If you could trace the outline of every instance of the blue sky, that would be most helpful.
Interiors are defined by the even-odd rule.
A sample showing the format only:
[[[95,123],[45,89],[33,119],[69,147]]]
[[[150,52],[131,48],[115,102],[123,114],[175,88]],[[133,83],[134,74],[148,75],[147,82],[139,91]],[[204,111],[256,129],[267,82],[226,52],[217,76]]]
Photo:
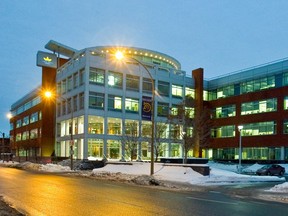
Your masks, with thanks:
[[[190,74],[192,70],[200,67],[204,68],[204,77],[209,78],[229,73],[249,67],[288,57],[288,12],[288,1],[284,0],[271,1],[267,0],[147,0],[85,0],[81,1],[71,0],[24,0],[0,0],[0,54],[1,58],[0,65],[1,82],[0,87],[1,102],[0,111],[0,132],[9,133],[9,121],[5,116],[14,102],[37,86],[41,84],[41,68],[36,66],[36,52],[43,49],[46,43],[51,39],[77,49],[105,45],[119,45],[140,47],[157,51],[170,55],[180,61],[183,70]]]

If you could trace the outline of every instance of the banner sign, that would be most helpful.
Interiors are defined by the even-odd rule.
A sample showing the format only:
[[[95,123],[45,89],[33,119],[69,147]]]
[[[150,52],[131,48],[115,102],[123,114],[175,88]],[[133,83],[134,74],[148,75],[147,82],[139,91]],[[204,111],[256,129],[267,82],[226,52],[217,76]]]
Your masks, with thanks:
[[[39,51],[38,50],[37,57],[37,66],[46,67],[57,68],[57,56],[55,54]]]
[[[143,120],[147,120],[151,121],[152,120],[151,116],[152,118],[152,98],[150,97],[143,96],[142,99],[142,118]]]

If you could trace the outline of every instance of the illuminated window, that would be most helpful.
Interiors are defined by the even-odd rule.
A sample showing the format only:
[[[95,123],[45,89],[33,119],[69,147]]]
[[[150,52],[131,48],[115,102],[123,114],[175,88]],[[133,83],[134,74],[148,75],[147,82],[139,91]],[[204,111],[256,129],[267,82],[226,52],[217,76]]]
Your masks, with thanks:
[[[107,158],[112,159],[120,159],[121,155],[121,141],[117,140],[107,140]]]
[[[115,118],[108,118],[108,126],[107,130],[108,134],[113,135],[121,135],[122,131],[122,123],[121,119]]]
[[[142,137],[151,137],[152,131],[152,122],[150,121],[142,121],[142,125],[141,123],[142,128],[141,133]]]
[[[224,118],[236,116],[236,106],[234,105],[226,105],[228,106],[218,107],[213,110],[213,117],[216,118]]]
[[[139,133],[138,130],[139,132],[139,122],[135,120],[125,120],[125,135],[129,135],[133,137],[138,137]]]
[[[109,71],[108,76],[108,85],[111,87],[118,88],[122,88],[123,86],[123,77],[121,73],[118,73]]]
[[[99,116],[88,116],[88,133],[91,134],[104,134],[104,118]]]
[[[285,96],[284,101],[284,110],[287,110],[288,108],[288,96]]]
[[[189,96],[193,98],[195,98],[195,90],[191,88],[186,87],[185,90],[185,96]]]
[[[271,122],[262,122],[247,124],[243,125],[242,134],[242,136],[252,136],[269,135],[276,134],[276,129],[275,131],[276,125],[277,124],[273,121],[269,121]]]
[[[172,96],[174,97],[178,97],[182,98],[183,96],[183,87],[181,86],[176,85],[172,85]]]
[[[36,128],[31,130],[30,131],[30,139],[34,139],[38,137],[38,129]]]
[[[104,85],[105,79],[105,70],[100,69],[96,68],[90,68],[89,77],[89,81],[91,84],[95,84]]]
[[[88,156],[91,157],[103,158],[103,148],[104,144],[102,139],[88,139]]]
[[[139,111],[139,100],[137,99],[126,98],[125,101],[125,109],[126,111],[137,112]]]
[[[259,101],[255,101],[246,103],[242,103],[241,106],[241,115],[255,114],[257,113],[270,112],[277,111],[277,100],[276,98],[272,98],[272,99],[263,100]]]
[[[122,109],[122,98],[120,96],[108,95],[108,109],[111,110],[121,111]]]
[[[220,138],[231,137],[235,137],[235,125],[229,125],[225,126],[214,128],[211,130],[211,136],[214,138]]]

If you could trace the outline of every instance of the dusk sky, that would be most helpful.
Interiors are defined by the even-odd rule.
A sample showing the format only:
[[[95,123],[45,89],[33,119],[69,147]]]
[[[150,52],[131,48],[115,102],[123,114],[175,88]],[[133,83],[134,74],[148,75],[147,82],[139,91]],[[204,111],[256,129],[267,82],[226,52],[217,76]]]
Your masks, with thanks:
[[[0,52],[1,60],[0,66],[1,82],[0,131],[9,134],[9,121],[6,116],[14,102],[41,84],[41,68],[36,66],[36,55],[39,50],[45,51],[44,45],[51,39],[76,49],[106,45],[118,45],[138,47],[153,50],[167,54],[177,59],[181,64],[183,70],[190,74],[192,70],[200,67],[204,68],[204,78],[210,78],[261,64],[288,57],[288,1],[284,0],[271,1],[267,0],[153,0],[84,0],[80,1],[72,0],[0,0]]]

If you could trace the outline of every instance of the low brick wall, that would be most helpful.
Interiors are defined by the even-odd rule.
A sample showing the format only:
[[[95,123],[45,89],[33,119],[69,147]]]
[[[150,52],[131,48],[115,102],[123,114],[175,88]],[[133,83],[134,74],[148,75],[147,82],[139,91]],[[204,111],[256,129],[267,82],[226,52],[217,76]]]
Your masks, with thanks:
[[[189,167],[195,171],[203,175],[204,176],[210,175],[210,167],[206,164],[177,164],[167,163],[163,165],[166,166],[172,166],[185,167]]]

